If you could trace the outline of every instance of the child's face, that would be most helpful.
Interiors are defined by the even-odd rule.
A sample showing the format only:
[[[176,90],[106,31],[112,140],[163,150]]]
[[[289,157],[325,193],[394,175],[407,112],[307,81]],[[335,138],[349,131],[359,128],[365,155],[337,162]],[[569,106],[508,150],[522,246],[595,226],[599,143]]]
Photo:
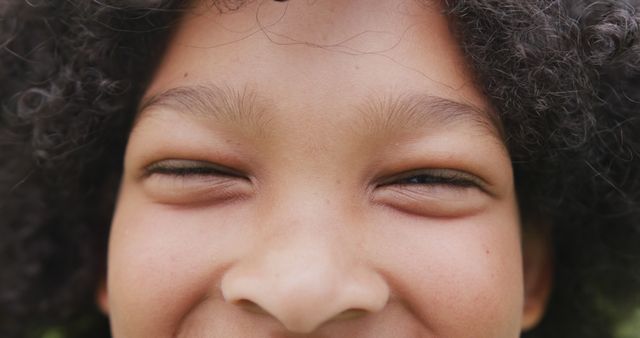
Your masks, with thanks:
[[[530,263],[523,269],[519,219],[509,156],[487,112],[487,102],[472,83],[457,43],[436,6],[404,1],[256,1],[227,14],[203,7],[183,19],[150,86],[128,144],[123,179],[110,239],[106,300],[114,337],[127,337],[321,337],[516,337],[539,317],[542,300],[528,294],[528,270],[541,270]]]

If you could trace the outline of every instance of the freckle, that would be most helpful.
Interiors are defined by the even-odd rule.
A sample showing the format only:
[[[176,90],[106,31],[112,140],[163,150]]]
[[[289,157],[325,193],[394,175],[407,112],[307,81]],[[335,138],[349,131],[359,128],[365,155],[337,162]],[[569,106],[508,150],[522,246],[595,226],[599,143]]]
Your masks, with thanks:
[[[184,78],[188,77],[188,72],[185,72],[183,76]]]
[[[486,249],[485,252],[488,256],[490,254],[490,250],[488,249]]]

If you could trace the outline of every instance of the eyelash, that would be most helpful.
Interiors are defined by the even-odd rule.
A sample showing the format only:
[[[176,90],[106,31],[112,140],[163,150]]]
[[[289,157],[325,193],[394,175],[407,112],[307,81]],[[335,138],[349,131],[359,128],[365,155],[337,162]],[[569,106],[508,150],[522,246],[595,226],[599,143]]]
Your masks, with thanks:
[[[172,176],[182,178],[202,176],[221,176],[242,178],[243,176],[235,171],[235,170],[217,165],[206,163],[206,165],[201,165],[205,162],[193,161],[199,164],[191,165],[185,165],[183,166],[161,162],[155,163],[146,168],[143,176],[148,177],[155,174],[159,175]],[[174,160],[179,163],[182,161]]]
[[[463,189],[466,188],[483,188],[482,182],[476,177],[466,173],[448,169],[422,169],[408,172],[386,178],[377,187],[381,187],[394,185],[397,186],[425,185],[438,186],[445,186]],[[156,174],[184,178],[202,176],[220,176],[234,178],[245,178],[242,174],[230,168],[203,162],[196,161],[206,165],[188,165],[182,166],[159,162],[151,165],[145,169],[145,175],[146,177]]]
[[[482,188],[483,184],[479,179],[469,174],[454,170],[444,169],[423,169],[409,172],[391,177],[383,181],[379,186],[396,185],[439,185],[460,188]]]

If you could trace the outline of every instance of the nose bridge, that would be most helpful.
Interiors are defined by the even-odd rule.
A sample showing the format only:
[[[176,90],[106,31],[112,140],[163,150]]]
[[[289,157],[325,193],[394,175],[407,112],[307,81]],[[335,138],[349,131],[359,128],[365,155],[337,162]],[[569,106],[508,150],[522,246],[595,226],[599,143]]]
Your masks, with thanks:
[[[293,207],[280,204],[261,217],[256,226],[264,228],[254,249],[231,266],[223,277],[222,290],[225,300],[237,305],[254,304],[279,321],[290,331],[301,333],[311,332],[323,323],[354,312],[364,313],[377,311],[385,306],[388,296],[388,287],[382,278],[365,263],[343,237],[349,232],[338,229],[350,225],[341,223],[348,218],[317,196],[313,200],[297,201]]]

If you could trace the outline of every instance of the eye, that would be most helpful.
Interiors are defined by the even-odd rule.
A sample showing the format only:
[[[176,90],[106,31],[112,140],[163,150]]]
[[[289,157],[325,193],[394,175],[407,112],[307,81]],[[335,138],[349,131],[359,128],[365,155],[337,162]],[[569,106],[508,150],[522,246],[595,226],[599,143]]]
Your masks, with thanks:
[[[407,172],[393,177],[387,178],[380,183],[380,186],[397,185],[418,185],[443,186],[453,188],[477,188],[482,189],[484,185],[481,179],[473,175],[461,171],[449,169],[420,169]]]
[[[142,175],[144,192],[154,201],[162,204],[185,205],[198,205],[225,202],[247,197],[251,192],[251,184],[250,179],[239,171],[225,166],[205,161],[176,159],[168,159],[155,162],[145,168]]]
[[[225,176],[230,177],[243,178],[242,174],[238,171],[225,166],[203,161],[193,160],[169,159],[153,163],[144,169],[145,176],[159,175],[163,175],[179,177],[195,177],[218,176]]]
[[[482,210],[490,199],[490,195],[487,191],[485,181],[472,174],[460,170],[435,168],[414,170],[385,178],[378,183],[374,192],[374,203],[385,205],[404,212],[423,216],[440,217],[461,217]]]

